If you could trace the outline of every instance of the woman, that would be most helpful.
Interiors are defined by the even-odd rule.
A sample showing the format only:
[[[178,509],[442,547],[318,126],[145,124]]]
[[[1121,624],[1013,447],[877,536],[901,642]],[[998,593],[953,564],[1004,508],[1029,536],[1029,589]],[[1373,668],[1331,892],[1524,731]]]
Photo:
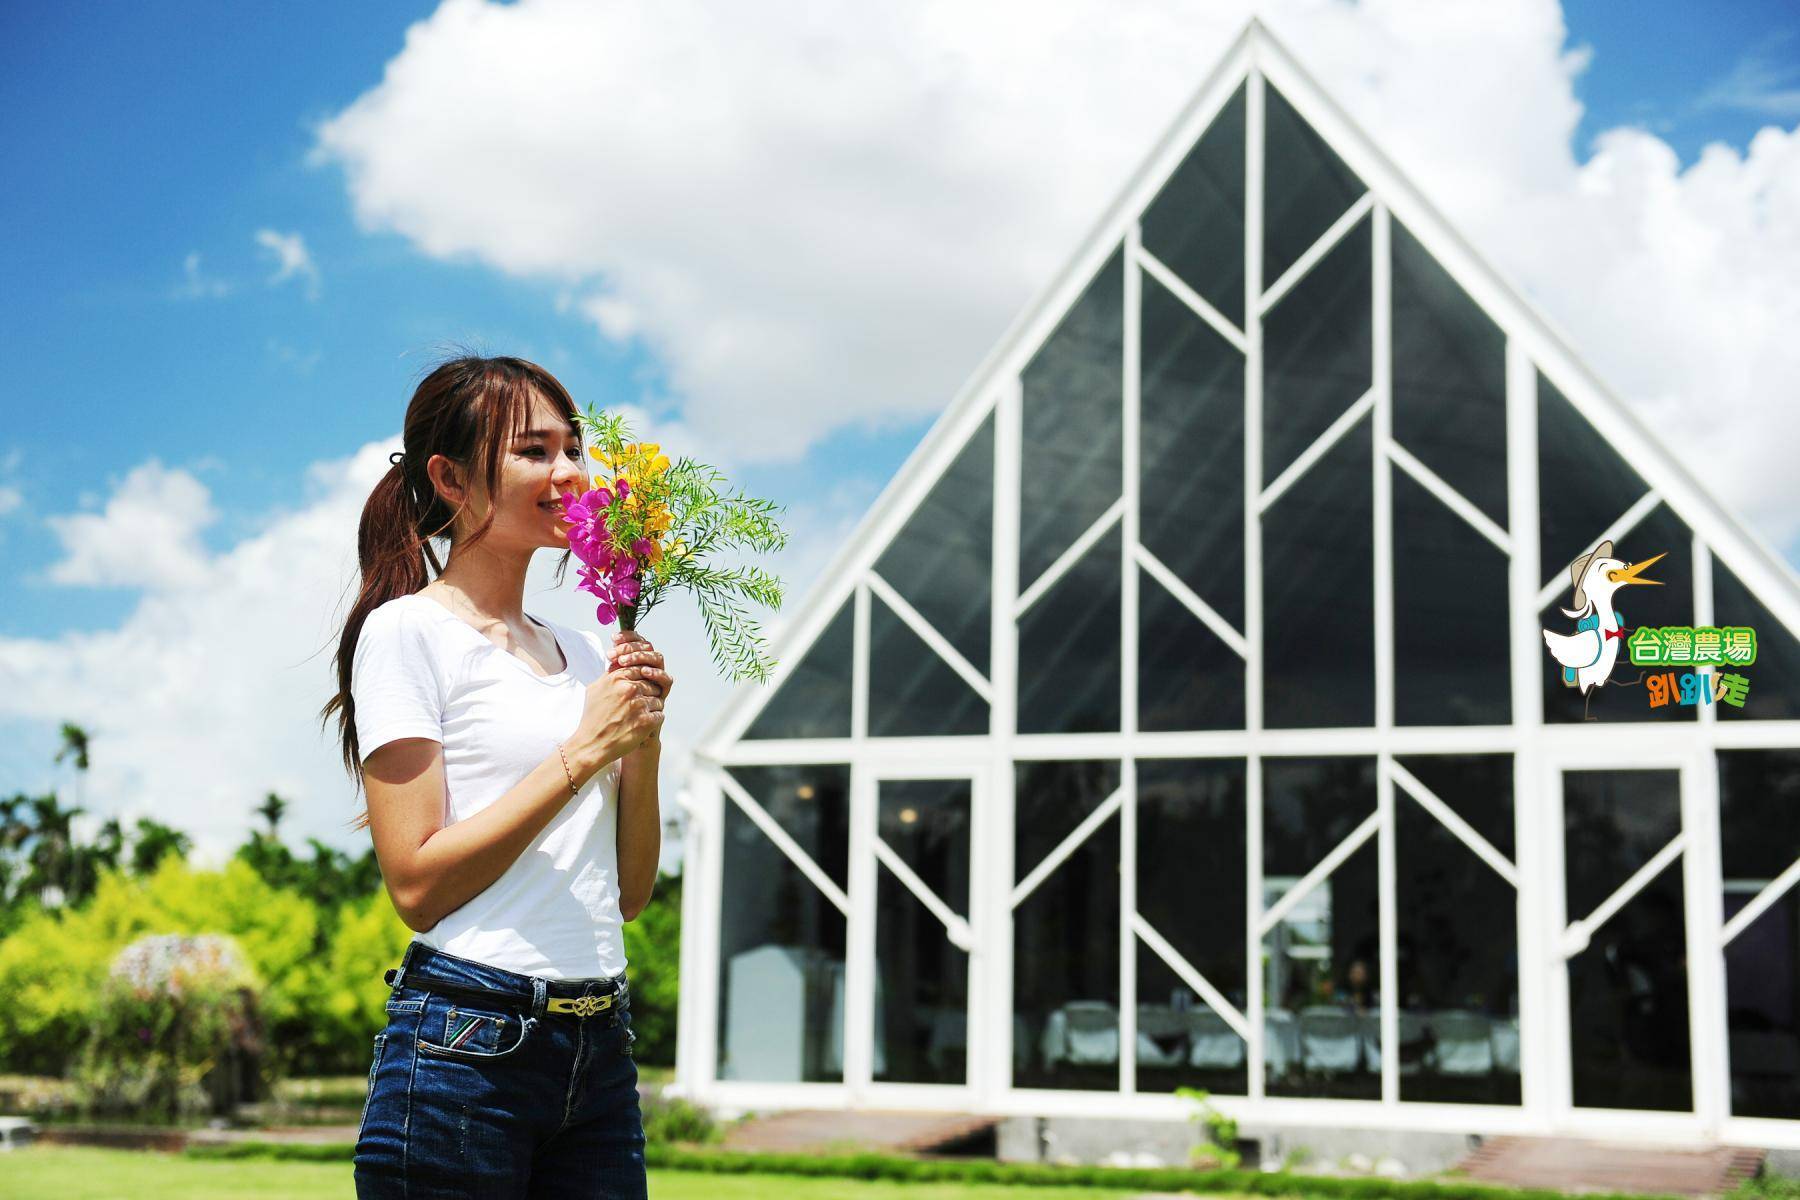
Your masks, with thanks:
[[[404,419],[404,449],[366,503],[358,532],[362,588],[343,631],[337,658],[339,725],[345,764],[367,793],[366,823],[396,912],[416,934],[397,969],[388,972],[387,1025],[376,1038],[354,1167],[359,1197],[644,1197],[646,1185],[621,927],[649,902],[661,846],[657,777],[664,706],[673,682],[660,654],[635,631],[604,637],[526,615],[521,604],[528,564],[539,548],[568,548],[559,497],[587,489],[574,402],[548,371],[518,358],[461,357],[441,364],[418,385]],[[449,537],[448,563],[440,568],[430,537]]]

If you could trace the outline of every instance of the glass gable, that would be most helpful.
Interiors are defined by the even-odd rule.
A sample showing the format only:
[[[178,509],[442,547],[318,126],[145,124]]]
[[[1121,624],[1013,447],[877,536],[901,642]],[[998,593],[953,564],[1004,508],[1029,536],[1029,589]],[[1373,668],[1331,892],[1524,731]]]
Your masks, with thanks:
[[[1023,371],[1019,589],[1027,589],[1122,493],[1123,301],[1123,251],[1115,251]]]
[[[1143,246],[1237,327],[1243,327],[1245,115],[1245,88],[1240,86],[1143,214],[1141,232]]]
[[[1396,465],[1391,470],[1393,541],[1394,701],[1396,725],[1505,725],[1512,719],[1508,612],[1509,562],[1504,553]]]
[[[743,735],[745,739],[844,738],[851,737],[852,662],[854,638],[854,606],[848,598],[807,651],[778,691],[770,697]]]
[[[1106,732],[1120,729],[1121,627],[1119,618],[1122,533],[1116,524],[1018,619],[1018,691],[1017,726],[1020,733]]]
[[[1715,706],[1721,719],[1800,720],[1800,640],[1780,622],[1714,554],[1713,562],[1713,625],[1718,626],[1748,626],[1756,631],[1757,659],[1751,667],[1730,669],[1752,681],[1742,707],[1720,702]]]
[[[1570,564],[1595,544],[1606,530],[1649,490],[1642,478],[1552,384],[1540,374],[1538,394],[1538,430],[1540,563],[1547,577],[1567,576]]]
[[[913,736],[986,734],[989,730],[989,706],[959,674],[894,613],[878,595],[871,595],[869,602],[870,629],[868,723],[869,736]]]
[[[1264,615],[1264,721],[1270,729],[1374,725],[1373,536],[1370,421],[1366,415],[1264,513],[1263,586]]]
[[[994,436],[994,418],[990,413],[877,561],[875,571],[982,674],[990,674]]]
[[[1371,388],[1373,365],[1371,313],[1371,236],[1368,218],[1363,219],[1264,318],[1263,486],[1268,486],[1344,412]]]
[[[1504,334],[1398,221],[1392,221],[1392,429],[1395,440],[1503,530],[1508,526]]]
[[[1142,293],[1142,375],[1140,405],[1139,542],[1236,630],[1244,630],[1244,450],[1243,446],[1244,360],[1240,353],[1152,277],[1144,275]]]
[[[1265,127],[1263,287],[1266,291],[1366,191],[1364,185],[1273,86],[1265,84]]]

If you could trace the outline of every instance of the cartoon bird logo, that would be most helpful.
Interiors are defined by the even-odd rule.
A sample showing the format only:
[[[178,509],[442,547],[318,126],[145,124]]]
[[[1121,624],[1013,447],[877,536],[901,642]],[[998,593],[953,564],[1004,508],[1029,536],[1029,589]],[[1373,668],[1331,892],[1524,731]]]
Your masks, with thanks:
[[[1563,686],[1580,689],[1584,697],[1584,720],[1595,720],[1587,711],[1593,689],[1611,682],[1610,676],[1626,638],[1622,614],[1613,608],[1613,597],[1620,587],[1631,585],[1663,585],[1660,581],[1640,577],[1643,571],[1666,555],[1660,554],[1632,565],[1613,557],[1613,544],[1609,538],[1570,565],[1574,608],[1562,610],[1565,616],[1578,618],[1575,635],[1563,635],[1547,629],[1542,631],[1549,653],[1561,665]],[[1643,682],[1642,672],[1637,680],[1619,686],[1634,686]]]

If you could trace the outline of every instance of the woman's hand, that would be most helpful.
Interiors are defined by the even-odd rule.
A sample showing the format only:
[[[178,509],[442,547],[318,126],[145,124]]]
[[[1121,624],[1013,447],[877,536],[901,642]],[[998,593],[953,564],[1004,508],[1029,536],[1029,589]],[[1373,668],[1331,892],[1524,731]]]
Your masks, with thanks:
[[[644,685],[660,702],[665,703],[673,685],[673,677],[665,668],[663,657],[642,634],[634,630],[621,630],[615,635],[609,672],[617,672]],[[660,719],[657,728],[644,740],[647,745],[660,745]]]
[[[657,683],[637,676],[647,667],[635,666],[622,669],[610,669],[587,686],[583,714],[573,735],[566,742],[568,750],[580,763],[580,784],[606,765],[621,759],[659,734],[663,717],[662,691]]]
[[[623,670],[628,677],[641,679],[657,687],[661,698],[666,701],[674,680],[664,667],[664,658],[643,635],[634,630],[622,630],[616,633],[609,670]]]

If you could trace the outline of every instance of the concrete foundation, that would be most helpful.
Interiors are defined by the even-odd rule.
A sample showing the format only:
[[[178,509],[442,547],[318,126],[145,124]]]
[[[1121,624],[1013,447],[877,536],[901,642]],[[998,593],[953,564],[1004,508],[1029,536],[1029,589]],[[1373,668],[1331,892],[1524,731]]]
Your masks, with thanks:
[[[1462,1160],[1481,1140],[1476,1135],[1378,1129],[1302,1127],[1244,1123],[1239,1127],[1245,1166],[1273,1170],[1288,1166],[1309,1171],[1407,1177],[1445,1170]],[[1062,1117],[1014,1117],[1003,1120],[997,1129],[997,1154],[1001,1161],[1144,1166],[1185,1166],[1202,1137],[1196,1123]]]

